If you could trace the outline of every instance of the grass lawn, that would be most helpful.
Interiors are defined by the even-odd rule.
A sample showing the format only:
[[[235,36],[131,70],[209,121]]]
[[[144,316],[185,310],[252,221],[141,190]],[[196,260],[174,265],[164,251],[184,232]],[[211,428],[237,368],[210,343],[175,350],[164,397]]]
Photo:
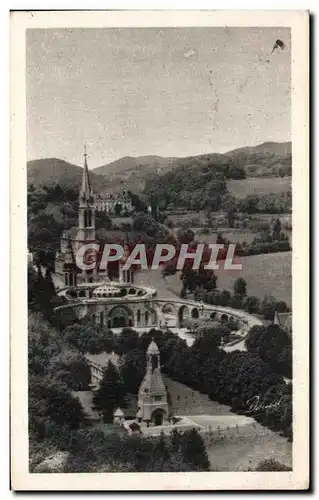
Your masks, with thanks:
[[[244,241],[248,244],[252,244],[251,243],[258,233],[251,232],[247,231],[232,231],[231,229],[227,231],[221,231],[224,238],[228,240],[232,243],[238,243],[236,242],[243,243]],[[197,230],[195,236],[195,240],[202,243],[216,243],[216,239],[219,232],[212,232],[208,234],[204,234]]]
[[[290,191],[291,187],[291,177],[286,177],[282,178],[276,177],[265,178],[255,177],[257,178],[251,177],[246,179],[238,180],[229,180],[227,183],[227,187],[230,193],[234,196],[239,198],[243,198],[249,195],[261,195],[273,193],[279,193],[286,192]]]
[[[249,425],[241,426],[238,433],[236,429],[223,433],[220,439],[206,437],[205,442],[206,448],[211,465],[211,470],[216,471],[241,471],[254,470],[258,464],[266,459],[273,459],[288,467],[292,467],[292,444],[288,442],[286,438],[282,437],[268,429],[257,423]]]
[[[163,375],[164,383],[170,396],[169,397],[171,404],[173,415],[210,415],[226,415],[230,413],[228,406],[210,400],[207,395],[202,394],[198,391],[194,390],[183,384],[170,379],[167,375]]]

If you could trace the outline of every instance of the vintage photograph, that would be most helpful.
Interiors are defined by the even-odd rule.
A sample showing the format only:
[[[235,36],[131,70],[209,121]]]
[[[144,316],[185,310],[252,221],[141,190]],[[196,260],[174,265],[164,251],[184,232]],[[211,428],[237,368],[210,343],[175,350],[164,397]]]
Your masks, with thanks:
[[[294,254],[293,189],[294,170],[292,120],[292,33],[289,24],[260,26],[238,24],[221,26],[61,27],[26,27],[25,36],[27,278],[28,470],[30,474],[210,472],[293,472],[295,367],[293,362],[294,308],[292,289],[292,263]]]

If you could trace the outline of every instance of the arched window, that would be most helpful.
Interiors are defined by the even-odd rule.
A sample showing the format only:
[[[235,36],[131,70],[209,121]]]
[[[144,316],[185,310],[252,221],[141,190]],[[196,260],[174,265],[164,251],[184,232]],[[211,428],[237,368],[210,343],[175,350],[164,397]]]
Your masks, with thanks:
[[[145,313],[145,325],[147,325],[149,320],[149,314],[147,310]]]
[[[141,319],[141,312],[139,309],[137,312],[137,322],[140,323]]]

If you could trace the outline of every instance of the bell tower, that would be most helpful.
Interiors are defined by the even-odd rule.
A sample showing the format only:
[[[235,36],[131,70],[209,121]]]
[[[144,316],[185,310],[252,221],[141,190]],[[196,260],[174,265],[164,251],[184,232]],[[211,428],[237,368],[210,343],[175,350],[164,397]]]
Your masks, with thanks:
[[[146,373],[140,387],[138,395],[138,419],[145,421],[149,425],[161,425],[168,420],[168,406],[166,389],[162,377],[160,363],[160,353],[157,345],[153,340],[149,346],[146,353]]]

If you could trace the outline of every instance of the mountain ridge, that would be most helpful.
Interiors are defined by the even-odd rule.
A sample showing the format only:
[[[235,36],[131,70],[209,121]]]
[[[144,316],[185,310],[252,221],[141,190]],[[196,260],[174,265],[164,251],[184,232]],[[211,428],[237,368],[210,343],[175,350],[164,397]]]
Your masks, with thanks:
[[[147,155],[135,157],[127,156],[90,170],[93,188],[98,191],[124,189],[130,189],[137,192],[142,192],[146,179],[155,175],[160,175],[180,166],[194,166],[209,158],[212,162],[221,158],[228,159],[244,168],[248,176],[267,177],[280,175],[280,169],[284,171],[284,175],[291,175],[291,142],[272,142],[268,141],[255,146],[238,148],[224,153],[213,153],[183,157],[164,157],[157,155]],[[57,158],[45,158],[27,162],[28,182],[35,185],[59,183],[63,185],[74,184],[79,185],[81,181],[82,167]]]

